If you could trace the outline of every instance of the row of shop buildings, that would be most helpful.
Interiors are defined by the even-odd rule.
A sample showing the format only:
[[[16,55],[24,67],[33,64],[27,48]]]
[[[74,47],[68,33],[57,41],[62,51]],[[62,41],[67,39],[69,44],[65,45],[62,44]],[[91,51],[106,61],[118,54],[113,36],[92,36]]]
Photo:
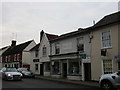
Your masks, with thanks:
[[[59,35],[50,34],[46,33],[42,30],[40,33],[40,43],[36,44],[33,40],[17,45],[15,41],[12,41],[12,45],[8,47],[6,51],[1,54],[2,64],[3,66],[20,67],[26,67],[33,71],[36,75],[51,76],[51,77],[60,78],[65,78],[73,80],[83,80],[83,81],[87,80],[91,80],[98,81],[100,76],[103,74],[111,73],[120,70],[120,29],[120,12],[116,12],[116,13],[111,14],[104,17],[102,19],[92,26],[87,28],[79,28],[78,30],[58,36]]]

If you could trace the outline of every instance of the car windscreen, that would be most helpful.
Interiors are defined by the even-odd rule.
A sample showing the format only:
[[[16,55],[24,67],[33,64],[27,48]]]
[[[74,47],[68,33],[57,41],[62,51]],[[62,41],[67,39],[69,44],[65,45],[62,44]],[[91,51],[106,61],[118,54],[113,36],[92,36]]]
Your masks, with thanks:
[[[17,69],[15,68],[6,68],[6,72],[17,72]]]
[[[28,71],[28,69],[26,68],[22,68],[18,70],[22,71]]]

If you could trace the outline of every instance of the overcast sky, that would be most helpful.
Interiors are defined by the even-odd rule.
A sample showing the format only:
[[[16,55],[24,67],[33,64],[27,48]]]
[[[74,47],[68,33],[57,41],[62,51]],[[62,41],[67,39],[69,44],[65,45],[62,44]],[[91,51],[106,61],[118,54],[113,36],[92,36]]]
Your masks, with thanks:
[[[17,44],[19,44],[26,41],[34,39],[37,44],[39,41],[39,34],[41,30],[43,30],[48,33],[60,35],[66,33],[77,30],[79,28],[86,28],[93,25],[93,21],[94,19],[96,23],[98,21],[105,16],[118,11],[118,2],[7,2],[4,1],[0,3],[0,16],[2,20],[2,23],[0,19],[0,29],[3,31],[0,33],[0,37],[2,41],[2,44],[0,44],[0,47],[6,46],[11,44],[11,40],[14,39],[18,40],[17,41]]]

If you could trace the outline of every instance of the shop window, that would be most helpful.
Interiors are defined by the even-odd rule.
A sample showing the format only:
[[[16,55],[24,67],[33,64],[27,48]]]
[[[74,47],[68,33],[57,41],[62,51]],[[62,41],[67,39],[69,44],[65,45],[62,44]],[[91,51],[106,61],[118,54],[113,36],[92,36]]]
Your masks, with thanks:
[[[44,62],[45,67],[45,71],[50,71],[50,62],[46,62],[45,64]]]
[[[7,67],[7,64],[5,64],[5,67]]]
[[[104,74],[107,74],[112,73],[112,60],[103,60],[103,66]]]
[[[72,75],[76,75],[79,74],[79,63],[77,62],[69,62],[69,72],[68,73]]]
[[[59,66],[59,62],[54,62],[52,66],[52,73],[55,74],[60,74]]]
[[[38,71],[38,64],[35,64],[35,71]]]

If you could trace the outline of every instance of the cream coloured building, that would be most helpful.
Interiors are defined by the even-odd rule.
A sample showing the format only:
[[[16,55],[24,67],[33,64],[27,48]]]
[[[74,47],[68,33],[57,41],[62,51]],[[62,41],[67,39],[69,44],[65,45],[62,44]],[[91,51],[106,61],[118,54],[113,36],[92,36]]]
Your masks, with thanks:
[[[46,76],[50,76],[50,60],[49,55],[51,54],[50,51],[50,42],[49,41],[59,36],[51,34],[46,33],[42,30],[40,33],[40,39],[39,52],[39,58],[40,62],[39,60],[40,64],[40,69],[39,67],[40,71],[40,75]]]
[[[91,79],[97,81],[98,81],[100,76],[103,74],[112,73],[117,71],[120,70],[120,20],[119,15],[120,17],[120,12],[117,12],[106,16],[94,25],[93,27],[89,28],[91,32],[92,39],[91,40],[91,77],[92,75]]]

